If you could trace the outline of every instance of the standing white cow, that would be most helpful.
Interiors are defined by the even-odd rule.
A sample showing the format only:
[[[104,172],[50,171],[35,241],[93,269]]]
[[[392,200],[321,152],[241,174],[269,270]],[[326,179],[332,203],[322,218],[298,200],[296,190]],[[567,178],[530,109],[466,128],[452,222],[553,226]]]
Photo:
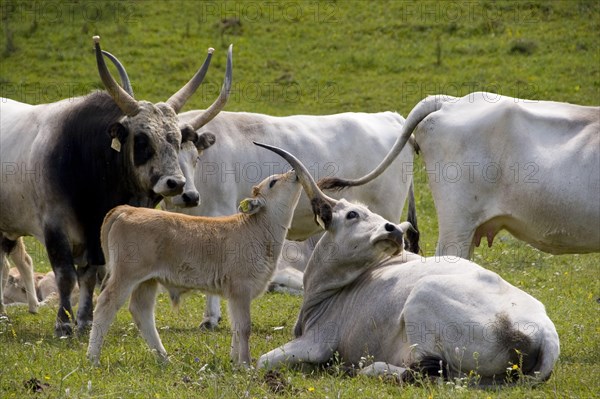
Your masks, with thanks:
[[[483,385],[504,383],[508,370],[516,369],[540,382],[549,378],[559,354],[559,339],[554,325],[547,315],[543,304],[493,273],[465,259],[430,257],[408,261],[401,256],[403,248],[403,232],[409,228],[408,222],[397,226],[361,205],[326,197],[311,180],[301,180],[312,205],[316,218],[326,231],[315,248],[304,275],[304,300],[294,331],[296,339],[260,357],[257,366],[269,368],[303,365],[323,365],[336,355],[346,365],[357,365],[370,357],[375,362],[362,373],[371,374],[396,372],[405,379],[410,375],[410,369],[420,370],[426,374],[451,378],[467,375],[474,370],[480,378],[474,382]],[[303,171],[303,165],[289,154],[273,148],[285,157],[297,171]]]
[[[303,115],[280,117],[252,113],[234,112],[222,112],[197,132],[201,134],[212,132],[216,137],[216,142],[198,163],[195,172],[195,184],[200,193],[201,201],[198,207],[190,208],[167,207],[168,209],[196,216],[217,216],[234,214],[239,202],[254,185],[270,175],[286,171],[289,166],[276,155],[268,153],[252,145],[252,140],[283,146],[305,158],[309,171],[317,178],[337,174],[365,174],[386,152],[398,136],[405,119],[394,112],[373,113],[346,113],[322,116]],[[411,169],[413,160],[414,148],[405,148],[389,170],[379,179],[364,187],[352,189],[345,193],[346,197],[363,203],[390,220],[400,220],[403,207],[412,183]],[[294,215],[287,239],[292,240],[304,240],[320,231],[314,223],[308,199],[303,194]],[[217,297],[209,297],[202,327],[214,328],[220,318],[220,305]],[[303,249],[297,242],[283,248],[281,257],[289,263],[296,263]],[[183,124],[203,111],[190,111],[178,115]],[[410,236],[411,251],[418,252],[418,237]],[[415,216],[410,214],[409,218],[414,224]],[[171,201],[178,201],[177,195]]]
[[[439,235],[436,254],[470,257],[484,236],[491,247],[494,236],[503,229],[540,250],[554,254],[600,252],[600,107],[581,106],[564,103],[517,99],[479,91],[460,98],[445,96],[430,96],[415,106],[407,118],[402,133],[386,157],[375,170],[358,180],[324,179],[318,185],[326,189],[357,186],[369,182],[383,172],[401,152],[414,129],[416,142],[422,153],[429,174],[429,182],[438,215]]]

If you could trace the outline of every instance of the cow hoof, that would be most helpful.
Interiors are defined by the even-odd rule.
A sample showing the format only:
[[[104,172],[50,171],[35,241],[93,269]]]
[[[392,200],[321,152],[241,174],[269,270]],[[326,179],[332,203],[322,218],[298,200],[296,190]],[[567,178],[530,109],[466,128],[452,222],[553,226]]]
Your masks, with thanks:
[[[77,329],[77,333],[78,337],[80,337],[87,336],[91,330],[92,326],[92,322],[91,321],[87,321],[85,322],[78,322]]]
[[[71,337],[73,334],[73,324],[71,323],[60,323],[60,322],[55,324],[55,336],[59,338],[66,337]]]
[[[37,314],[38,313],[39,305],[35,305],[37,306],[30,306],[29,309],[29,313],[33,314]]]
[[[218,322],[216,322],[210,319],[203,320],[199,327],[201,330],[214,331],[218,328]]]

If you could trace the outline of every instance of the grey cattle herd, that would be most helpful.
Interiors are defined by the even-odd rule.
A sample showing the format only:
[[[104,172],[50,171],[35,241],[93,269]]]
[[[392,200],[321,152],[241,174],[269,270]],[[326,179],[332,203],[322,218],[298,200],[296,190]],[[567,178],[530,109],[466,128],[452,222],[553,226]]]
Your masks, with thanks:
[[[148,346],[165,362],[169,359],[155,326],[154,309],[158,288],[166,291],[175,305],[188,290],[200,290],[208,295],[203,327],[214,328],[220,320],[219,296],[227,299],[232,322],[231,360],[241,367],[251,367],[250,338],[250,301],[265,291],[270,282],[302,292],[303,298],[291,341],[259,357],[256,367],[269,369],[294,366],[302,369],[325,366],[334,358],[366,375],[390,374],[408,382],[416,373],[451,378],[476,372],[480,386],[506,383],[506,369],[517,364],[522,373],[541,383],[549,378],[560,353],[559,336],[542,303],[492,272],[468,260],[483,238],[490,244],[501,229],[541,250],[554,254],[600,252],[600,108],[510,98],[491,93],[473,93],[465,97],[431,96],[418,103],[405,119],[393,112],[280,117],[240,112],[223,112],[232,81],[232,48],[228,53],[225,79],[220,96],[208,109],[179,113],[206,75],[213,51],[191,80],[165,102],[156,104],[135,100],[126,70],[112,54],[101,51],[98,37],[94,37],[97,67],[106,90],[52,104],[32,105],[1,98],[1,162],[24,167],[36,176],[7,174],[0,189],[0,313],[6,313],[5,302],[26,301],[32,314],[54,294],[58,303],[56,335],[89,334],[88,359],[101,365],[101,346],[116,313],[128,298],[130,312]],[[443,173],[442,178],[429,178],[439,223],[436,257],[420,257],[411,171],[415,152],[422,154],[425,165]],[[32,234],[46,246],[53,273],[34,278],[33,264],[21,237]],[[122,84],[113,80],[104,62],[105,56],[117,66]],[[397,224],[408,199],[408,221]],[[100,293],[92,315],[92,294],[98,285]],[[8,272],[9,257],[19,271]],[[79,304],[75,318],[71,307],[74,300]]]

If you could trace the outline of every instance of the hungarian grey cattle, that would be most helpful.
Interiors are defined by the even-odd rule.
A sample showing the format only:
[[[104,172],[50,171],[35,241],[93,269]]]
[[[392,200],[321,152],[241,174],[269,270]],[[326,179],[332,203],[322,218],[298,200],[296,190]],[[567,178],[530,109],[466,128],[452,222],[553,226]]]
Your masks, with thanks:
[[[107,260],[108,279],[98,299],[88,349],[88,358],[98,364],[103,340],[116,313],[130,296],[129,309],[144,339],[161,359],[167,359],[167,353],[158,335],[154,318],[154,307],[159,283],[167,289],[173,302],[177,305],[181,294],[190,290],[199,290],[227,298],[231,319],[232,333],[231,356],[234,363],[249,366],[250,302],[265,290],[272,275],[302,190],[302,176],[292,170],[286,173],[269,176],[252,189],[252,196],[241,201],[238,213],[228,216],[214,217],[192,216],[158,210],[120,206],[111,211],[106,217],[102,226],[102,247]],[[128,244],[131,256],[124,255],[119,249]]]
[[[337,174],[345,175],[366,173],[388,150],[397,137],[405,119],[394,112],[373,113],[346,113],[322,116],[302,115],[279,117],[253,113],[235,112],[222,112],[197,133],[213,133],[217,138],[216,143],[206,152],[195,168],[195,184],[202,200],[196,208],[177,208],[167,204],[167,209],[187,214],[214,216],[233,214],[238,203],[253,185],[270,175],[287,170],[288,165],[275,155],[261,150],[252,145],[252,140],[284,146],[305,159],[310,172],[317,178]],[[379,179],[368,185],[349,190],[345,195],[349,198],[364,203],[390,220],[400,220],[402,212],[412,181],[413,148],[405,148],[389,170]],[[308,199],[303,194],[295,211],[287,239],[292,240],[304,240],[320,231],[314,223]],[[282,252],[282,261],[297,268],[307,248],[300,242],[287,243]],[[220,318],[220,305],[217,297],[209,296],[202,327],[215,328]],[[191,111],[178,115],[183,123],[195,117],[202,111]],[[278,277],[283,282],[293,280],[298,273],[289,268],[293,273]],[[412,251],[418,251],[418,238],[411,237]],[[416,225],[414,213],[408,217]],[[175,195],[170,201],[179,201]],[[356,143],[369,143],[362,146]]]
[[[439,237],[436,251],[437,255],[457,255],[468,259],[484,237],[490,247],[497,232],[504,229],[516,237],[543,251],[555,254],[599,252],[600,248],[600,107],[582,106],[558,102],[523,100],[490,93],[478,92],[459,98],[444,96],[430,96],[416,105],[407,118],[400,136],[383,161],[372,172],[357,180],[326,178],[319,183],[321,188],[352,187],[369,182],[381,174],[402,151],[413,131],[426,166],[439,224]]]
[[[554,325],[547,315],[542,303],[495,274],[463,258],[439,257],[406,259],[402,256],[404,232],[411,226],[407,223],[396,225],[359,204],[326,197],[311,180],[303,182],[317,219],[326,231],[315,248],[304,275],[304,300],[294,329],[295,339],[261,356],[257,366],[264,368],[326,364],[336,355],[343,364],[359,366],[363,362],[374,361],[363,373],[400,372],[415,369],[450,378],[477,373],[477,383],[484,385],[504,382],[508,370],[520,370],[523,374],[542,381],[549,377],[559,354],[559,339]],[[303,166],[289,154],[279,150],[298,172]]]
[[[99,44],[99,37],[94,37],[98,70],[106,90],[49,104],[31,105],[0,98],[0,157],[3,169],[0,191],[0,259],[3,263],[23,235],[32,235],[45,244],[58,285],[60,302],[55,329],[57,335],[72,335],[73,313],[69,298],[77,280],[80,288],[80,298],[76,321],[80,331],[87,329],[92,321],[92,297],[98,266],[105,264],[100,244],[100,226],[106,213],[118,204],[154,207],[163,197],[181,194],[185,181],[176,157],[182,142],[197,141],[198,135],[195,130],[208,121],[204,115],[188,120],[188,124],[181,127],[176,115],[200,84],[208,68],[210,56],[190,81],[165,102],[155,104],[136,100],[117,84],[106,67]],[[0,272],[6,269],[0,264]]]

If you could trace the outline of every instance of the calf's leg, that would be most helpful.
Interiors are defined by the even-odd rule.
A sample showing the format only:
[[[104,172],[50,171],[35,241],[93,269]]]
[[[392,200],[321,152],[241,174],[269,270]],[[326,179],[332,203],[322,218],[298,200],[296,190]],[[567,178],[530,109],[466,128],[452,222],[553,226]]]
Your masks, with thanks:
[[[245,295],[234,298],[229,298],[228,302],[229,310],[231,317],[232,339],[230,356],[234,364],[249,366],[250,364],[249,338],[251,330],[250,307],[251,298]]]
[[[151,349],[156,351],[158,356],[164,361],[168,361],[167,353],[160,339],[155,323],[155,315],[154,311],[158,286],[157,280],[149,280],[139,285],[133,292],[130,300],[129,309],[136,324],[142,335]]]
[[[114,273],[109,278],[107,283],[104,289],[99,296],[94,314],[94,321],[92,325],[88,347],[87,356],[94,364],[98,364],[102,344],[105,336],[117,312],[123,305],[135,286],[132,282],[119,280]]]

